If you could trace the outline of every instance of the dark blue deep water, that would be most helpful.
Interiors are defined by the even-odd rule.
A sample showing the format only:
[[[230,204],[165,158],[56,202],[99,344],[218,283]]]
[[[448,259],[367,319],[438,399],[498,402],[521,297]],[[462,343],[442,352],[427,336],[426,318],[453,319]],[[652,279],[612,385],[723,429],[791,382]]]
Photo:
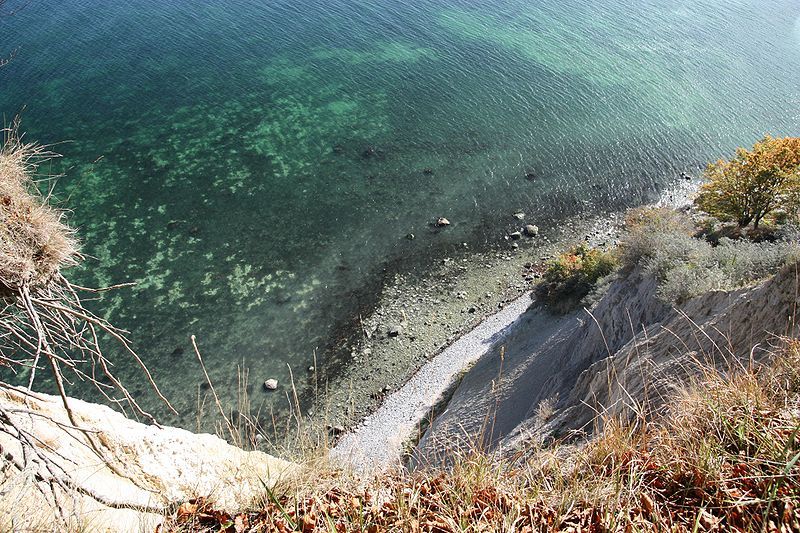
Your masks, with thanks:
[[[224,398],[232,397],[240,364],[257,377],[288,379],[288,365],[300,370],[311,364],[315,348],[324,361],[340,326],[363,309],[389,266],[410,269],[462,242],[490,246],[499,236],[491,220],[511,209],[522,209],[545,225],[571,213],[637,204],[670,183],[680,171],[689,171],[765,134],[800,135],[800,4],[795,0],[348,0],[115,1],[35,0],[6,3],[5,10],[26,3],[14,16],[0,17],[0,53],[18,52],[11,64],[0,70],[0,109],[7,120],[19,113],[28,139],[56,145],[63,157],[51,170],[64,173],[55,192],[79,229],[90,262],[72,277],[96,286],[135,280],[138,286],[108,294],[95,306],[116,324],[127,329],[164,390],[185,417],[162,420],[191,426],[200,375],[187,339],[197,334],[212,377]],[[437,216],[446,216],[454,226],[436,235],[426,229]],[[120,359],[118,373],[135,383],[137,373]]]

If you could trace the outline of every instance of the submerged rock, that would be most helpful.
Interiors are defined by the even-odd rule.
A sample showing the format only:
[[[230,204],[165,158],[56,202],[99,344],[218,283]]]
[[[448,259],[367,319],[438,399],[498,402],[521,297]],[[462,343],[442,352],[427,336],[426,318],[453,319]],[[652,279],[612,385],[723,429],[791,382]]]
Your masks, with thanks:
[[[525,213],[523,212],[515,212],[513,216],[518,220],[523,220],[525,217]]]

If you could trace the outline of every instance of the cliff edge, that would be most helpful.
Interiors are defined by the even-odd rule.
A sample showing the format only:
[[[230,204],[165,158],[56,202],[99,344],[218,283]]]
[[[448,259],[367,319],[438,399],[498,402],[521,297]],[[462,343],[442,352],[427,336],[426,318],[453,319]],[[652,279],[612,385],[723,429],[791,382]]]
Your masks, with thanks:
[[[257,451],[246,452],[210,434],[195,434],[182,429],[141,424],[107,407],[70,398],[69,407],[79,427],[72,425],[60,397],[5,386],[0,392],[0,447],[4,459],[0,477],[0,530],[53,530],[54,518],[60,516],[71,530],[109,531],[151,531],[175,505],[197,497],[212,498],[219,508],[242,508],[295,468],[293,464]],[[51,523],[45,525],[35,521],[50,516]]]

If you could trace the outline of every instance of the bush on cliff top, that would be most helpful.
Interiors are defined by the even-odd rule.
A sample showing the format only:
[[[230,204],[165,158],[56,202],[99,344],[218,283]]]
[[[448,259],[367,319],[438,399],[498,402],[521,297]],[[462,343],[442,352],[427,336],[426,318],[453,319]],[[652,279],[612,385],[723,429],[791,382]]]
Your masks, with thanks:
[[[549,262],[543,276],[543,280],[536,288],[537,294],[553,310],[564,313],[572,309],[587,295],[599,279],[610,274],[615,268],[617,261],[614,255],[601,249],[591,248],[584,244],[580,244],[561,254]]]
[[[0,364],[23,376],[29,388],[34,387],[38,370],[49,373],[73,421],[65,389],[65,372],[73,373],[77,379],[95,385],[108,400],[117,403],[123,401],[137,413],[152,421],[153,417],[143,410],[113,373],[112,364],[103,353],[102,339],[114,339],[140,365],[148,382],[163,401],[169,405],[156,386],[149,372],[130,344],[124,333],[83,307],[81,295],[97,291],[73,285],[64,275],[63,270],[78,263],[81,259],[73,230],[65,223],[65,213],[51,206],[39,190],[39,179],[50,178],[37,173],[40,164],[55,155],[36,145],[23,142],[15,123],[12,127],[2,130],[4,137],[0,153]],[[6,429],[5,423],[0,412],[0,430]],[[23,446],[36,447],[34,442],[22,442]],[[42,478],[49,480],[54,476],[44,473]]]
[[[24,287],[42,286],[50,282],[62,269],[76,264],[79,257],[74,231],[65,223],[63,212],[54,209],[43,200],[31,177],[36,171],[39,162],[50,155],[40,147],[25,143],[11,130],[7,130],[5,142],[0,150],[0,287],[3,292],[15,292]]]
[[[715,290],[730,290],[748,285],[774,274],[779,268],[800,259],[800,245],[793,231],[788,228],[777,234],[775,242],[755,242],[745,239],[720,238],[715,244],[694,236],[696,229],[688,215],[677,211],[661,208],[634,209],[627,217],[626,231],[622,241],[622,262],[629,269],[638,265],[646,272],[656,276],[659,282],[659,296],[665,301],[671,303],[681,303],[693,297]]]

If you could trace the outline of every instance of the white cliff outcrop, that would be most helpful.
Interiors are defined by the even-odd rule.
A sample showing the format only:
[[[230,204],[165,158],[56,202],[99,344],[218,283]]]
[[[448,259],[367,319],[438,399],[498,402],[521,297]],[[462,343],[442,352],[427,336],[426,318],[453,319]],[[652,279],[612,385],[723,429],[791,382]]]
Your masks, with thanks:
[[[257,451],[246,452],[213,435],[192,433],[182,429],[141,424],[107,407],[72,399],[68,403],[78,427],[71,423],[60,398],[5,386],[0,393],[0,530],[47,530],[131,531],[152,530],[172,505],[197,497],[210,497],[218,508],[236,509],[246,505],[295,468],[293,464]],[[24,446],[25,439],[33,446]]]

